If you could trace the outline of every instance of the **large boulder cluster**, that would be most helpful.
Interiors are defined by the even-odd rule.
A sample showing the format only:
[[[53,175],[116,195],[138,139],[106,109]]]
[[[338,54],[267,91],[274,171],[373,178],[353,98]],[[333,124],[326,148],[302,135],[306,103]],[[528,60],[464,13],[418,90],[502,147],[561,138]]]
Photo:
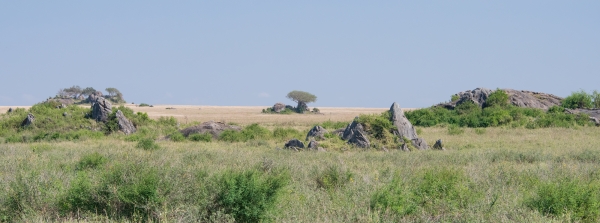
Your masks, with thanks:
[[[189,127],[180,131],[183,135],[187,137],[192,134],[197,134],[195,133],[202,134],[207,133],[211,134],[214,138],[218,138],[218,137],[223,131],[228,130],[241,131],[241,128],[237,126],[232,125],[228,125],[222,122],[209,121],[207,122],[201,123],[200,125]]]
[[[537,108],[546,110],[553,106],[559,106],[563,98],[550,94],[530,91],[509,89],[502,89],[509,97],[510,104],[520,107]],[[437,105],[443,107],[450,109],[454,109],[458,105],[470,101],[479,106],[482,107],[493,90],[482,88],[477,88],[473,90],[469,90],[457,93],[458,100],[457,100]]]

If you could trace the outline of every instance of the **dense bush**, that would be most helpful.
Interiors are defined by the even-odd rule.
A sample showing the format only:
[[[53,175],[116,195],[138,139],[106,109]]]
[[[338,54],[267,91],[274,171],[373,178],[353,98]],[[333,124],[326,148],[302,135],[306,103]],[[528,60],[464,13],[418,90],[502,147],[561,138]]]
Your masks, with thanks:
[[[371,208],[386,211],[391,211],[401,216],[408,215],[415,212],[419,209],[432,214],[446,212],[465,208],[480,196],[480,192],[474,190],[474,186],[468,177],[467,178],[461,170],[438,168],[428,170],[420,174],[408,183],[403,181],[397,176],[388,184],[374,193],[371,200]]]
[[[489,95],[485,102],[484,107],[494,107],[492,106],[507,107],[509,104],[509,98],[508,94],[504,91],[500,89],[497,89]]]
[[[527,204],[530,208],[535,209],[544,214],[556,216],[563,216],[567,214],[571,217],[571,221],[597,222],[600,218],[600,184],[597,182],[585,182],[575,179],[564,179],[541,183],[537,188],[537,192],[534,197],[530,198]]]
[[[329,120],[324,122],[318,125],[326,129],[332,129],[332,130],[344,128],[348,125],[348,122],[341,122],[343,121],[334,122]]]
[[[234,217],[236,222],[259,222],[267,220],[266,213],[275,207],[275,203],[280,195],[282,188],[288,184],[290,177],[287,171],[280,170],[267,173],[252,169],[240,172],[227,171],[218,179],[217,188],[217,194],[214,202],[215,206],[213,212],[221,211]]]
[[[193,141],[200,142],[211,142],[213,138],[211,134],[209,133],[202,133],[204,134],[198,133],[193,133],[195,134],[190,134],[188,137],[188,139]]]
[[[563,99],[561,103],[562,106],[566,108],[574,109],[581,108],[593,108],[594,104],[593,103],[593,96],[589,94],[583,90],[581,90],[577,92],[571,92],[573,93],[569,96]]]
[[[158,144],[156,144],[155,140],[151,138],[144,138],[139,140],[136,147],[139,148],[146,150],[155,150],[160,148]]]
[[[75,168],[77,170],[84,170],[90,168],[95,168],[107,162],[107,158],[96,152],[83,156],[77,164]]]
[[[272,132],[267,129],[257,124],[252,124],[245,127],[241,130],[243,131],[227,130],[223,131],[219,136],[219,139],[228,142],[245,142],[249,140],[264,139],[268,139],[272,137]]]
[[[291,128],[284,128],[278,127],[273,130],[273,137],[276,139],[283,140],[287,140],[295,138],[303,138],[303,135],[298,130]]]
[[[317,173],[315,179],[318,187],[327,190],[331,190],[343,187],[348,183],[353,181],[353,174],[349,171],[343,171],[339,166],[335,165],[329,165],[326,169],[322,171]]]
[[[440,107],[433,107],[405,112],[406,117],[410,120],[413,125],[427,127],[439,125],[456,125],[460,127],[469,127],[473,128],[503,126],[535,128],[583,126],[590,124],[589,117],[585,114],[565,114],[563,108],[559,107],[553,107],[546,111],[540,109],[528,108],[523,108],[510,105],[502,106],[492,106],[481,108],[471,102],[466,102],[459,105],[453,110]]]

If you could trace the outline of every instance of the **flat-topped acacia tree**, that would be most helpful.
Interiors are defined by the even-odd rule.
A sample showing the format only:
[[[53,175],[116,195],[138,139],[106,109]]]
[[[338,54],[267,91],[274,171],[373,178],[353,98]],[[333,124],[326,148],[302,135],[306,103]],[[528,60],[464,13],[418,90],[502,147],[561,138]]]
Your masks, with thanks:
[[[289,92],[286,97],[298,103],[297,107],[296,108],[296,112],[301,113],[303,113],[308,110],[307,103],[315,102],[317,98],[316,96],[310,93],[302,91],[295,90],[290,92]]]

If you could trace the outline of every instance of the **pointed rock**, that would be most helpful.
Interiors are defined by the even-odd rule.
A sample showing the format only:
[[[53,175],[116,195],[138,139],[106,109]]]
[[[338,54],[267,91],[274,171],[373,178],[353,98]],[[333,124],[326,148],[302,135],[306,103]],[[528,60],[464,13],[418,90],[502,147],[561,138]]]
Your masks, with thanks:
[[[311,150],[317,150],[318,148],[318,142],[314,140],[311,140],[308,145],[307,148]]]
[[[342,136],[343,139],[348,141],[348,143],[353,144],[359,147],[364,148],[369,148],[370,146],[370,142],[368,139],[367,134],[364,130],[364,127],[359,123],[355,119],[352,123],[348,125],[344,132]]]
[[[21,125],[23,127],[29,126],[31,125],[35,122],[35,118],[33,114],[31,113],[29,113],[25,119],[23,121]]]
[[[419,138],[416,132],[414,127],[406,117],[402,110],[396,102],[394,102],[390,109],[391,118],[390,118],[393,124],[398,130],[394,133],[402,139],[406,138],[412,141],[412,144],[418,149],[423,150],[429,148],[427,144],[423,139]]]
[[[102,97],[97,97],[95,101],[95,102],[92,103],[92,118],[97,121],[107,122],[108,118],[108,117],[112,111],[112,106],[110,102],[106,100]]]
[[[324,134],[327,133],[327,130],[322,127],[317,125],[318,126],[315,126],[309,131],[307,135],[306,140],[308,140],[311,138],[315,138],[313,139],[320,140],[325,139]]]
[[[438,139],[435,144],[434,143],[433,149],[440,150],[445,150],[444,146],[443,148],[442,140],[440,139]]]
[[[131,134],[136,132],[136,129],[132,122],[125,117],[123,113],[119,110],[116,113],[117,122],[120,130],[126,134],[127,135]]]

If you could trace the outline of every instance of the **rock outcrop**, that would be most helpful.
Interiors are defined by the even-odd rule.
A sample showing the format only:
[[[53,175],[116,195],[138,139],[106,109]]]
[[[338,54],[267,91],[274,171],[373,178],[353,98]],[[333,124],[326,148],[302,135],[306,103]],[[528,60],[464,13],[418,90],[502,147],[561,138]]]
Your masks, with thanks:
[[[116,113],[117,122],[119,127],[119,130],[128,135],[136,132],[136,129],[132,122],[125,117],[123,113],[119,110]]]
[[[95,101],[92,104],[92,118],[97,121],[101,121],[104,122],[108,121],[108,116],[111,114],[112,110],[112,106],[110,102],[106,100],[102,97],[97,97]]]
[[[35,121],[35,116],[31,113],[29,113],[26,118],[25,118],[21,124],[22,127],[26,127],[32,125]]]
[[[285,145],[285,148],[290,149],[298,150],[299,149],[303,149],[305,147],[304,144],[304,143],[297,139],[291,139],[293,140],[289,140]]]
[[[208,121],[196,126],[194,126],[184,129],[180,131],[183,135],[187,137],[192,134],[199,133],[199,134],[210,133],[213,137],[214,138],[218,138],[218,137],[223,131],[228,130],[241,131],[241,127],[238,126],[228,125],[222,122],[220,122]]]
[[[318,142],[314,140],[311,140],[308,144],[307,148],[311,150],[317,150],[318,148]]]
[[[550,94],[522,90],[522,91],[510,89],[502,89],[509,95],[509,100],[511,104],[520,107],[535,108],[547,110],[553,106],[560,106],[561,102],[563,98]]]
[[[328,132],[327,131],[326,129],[322,127],[317,125],[318,126],[314,126],[308,133],[306,137],[306,140],[308,140],[311,138],[315,138],[313,139],[320,140],[325,139],[324,134]]]
[[[595,123],[597,125],[595,126],[600,126],[600,109],[565,109],[565,113],[572,114],[577,114],[582,113],[586,114],[590,117],[590,121]]]
[[[367,133],[366,133],[362,124],[358,123],[356,119],[352,122],[352,123],[347,126],[343,133],[342,138],[343,139],[348,141],[348,143],[352,144],[358,147],[365,148],[369,148],[370,146],[370,141],[368,140]]]
[[[286,105],[282,103],[277,103],[273,105],[272,110],[277,113],[279,113],[283,111],[284,109],[285,111]]]
[[[433,149],[440,150],[445,150],[445,148],[443,146],[442,140],[440,139],[438,139],[435,144],[434,143]]]
[[[509,97],[509,102],[513,105],[520,107],[535,108],[546,110],[553,106],[559,106],[563,98],[550,94],[530,91],[509,89],[500,89],[506,92]],[[471,101],[478,106],[483,107],[487,99],[493,90],[482,88],[475,88],[477,89],[460,92],[455,94],[459,99],[451,102],[438,104],[437,106],[444,107],[448,109],[453,109],[457,106],[468,101]]]
[[[416,132],[414,127],[406,117],[404,113],[397,103],[395,101],[390,108],[391,120],[390,120],[397,129],[395,133],[400,139],[406,138],[412,141],[412,143],[416,148],[421,150],[428,149],[428,145],[423,139],[419,138]]]

